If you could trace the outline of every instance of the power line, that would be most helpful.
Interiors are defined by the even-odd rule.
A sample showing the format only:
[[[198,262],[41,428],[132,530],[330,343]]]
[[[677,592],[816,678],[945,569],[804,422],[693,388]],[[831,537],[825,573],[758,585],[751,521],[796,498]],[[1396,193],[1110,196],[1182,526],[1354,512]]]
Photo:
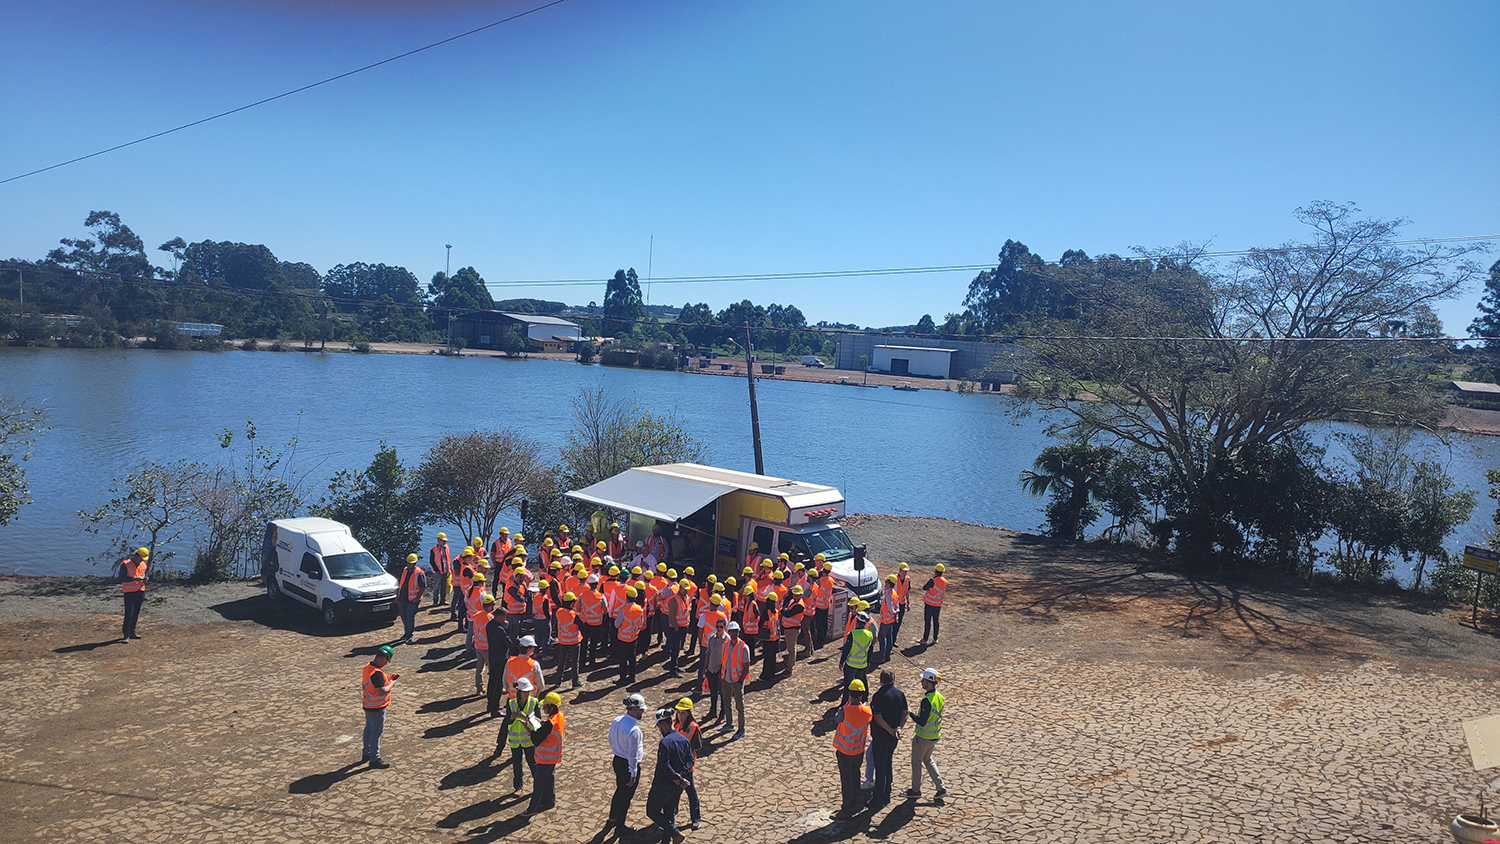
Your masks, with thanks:
[[[1351,343],[1435,343],[1500,342],[1500,337],[1481,335],[1465,337],[1326,337],[1238,335],[1216,336],[997,334],[953,334],[841,329],[837,328],[754,326],[685,322],[674,320],[628,319],[563,311],[555,313],[522,315],[555,317],[623,325],[671,326],[693,329],[710,329],[821,335],[854,334],[882,337],[1004,342],[1009,343],[1032,341],[1068,342],[1243,343],[1298,342],[1330,344]],[[244,295],[294,299],[362,307],[389,307],[430,313],[499,315],[513,313],[492,309],[454,308],[425,303],[402,303],[290,291],[259,290],[205,282],[186,282],[174,279],[145,278],[121,274],[40,265],[47,270],[81,276],[115,279],[123,283],[169,286]],[[0,267],[38,267],[32,263],[0,260]]]
[[[665,283],[688,284],[844,278],[989,270],[995,268],[995,262],[983,264],[970,264],[803,272],[665,277],[652,279],[652,284]],[[517,280],[485,282],[488,288],[567,286],[588,286],[608,283],[609,278],[590,279],[563,279]],[[1323,247],[1315,245],[1289,247],[1217,251],[1194,253],[1198,257],[1230,257],[1254,254],[1268,254],[1316,250]],[[1387,245],[1434,245],[1451,243],[1487,241],[1500,239],[1500,234],[1482,236],[1463,236],[1390,241]]]
[[[490,29],[560,4],[566,0],[553,0],[544,4],[514,15],[379,61],[374,63],[247,104],[146,136],[101,150],[0,180],[1,185],[96,157],[200,125],[281,99],[373,69]]]

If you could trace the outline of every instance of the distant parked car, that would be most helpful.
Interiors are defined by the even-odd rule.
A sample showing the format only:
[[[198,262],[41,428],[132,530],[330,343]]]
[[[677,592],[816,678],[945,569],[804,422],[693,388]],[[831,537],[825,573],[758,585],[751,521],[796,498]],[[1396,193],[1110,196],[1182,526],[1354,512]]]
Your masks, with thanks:
[[[866,370],[866,372],[873,373],[882,373],[885,371],[873,366],[869,366]]]
[[[824,362],[815,356],[805,355],[800,358],[803,367],[824,368],[825,366]]]

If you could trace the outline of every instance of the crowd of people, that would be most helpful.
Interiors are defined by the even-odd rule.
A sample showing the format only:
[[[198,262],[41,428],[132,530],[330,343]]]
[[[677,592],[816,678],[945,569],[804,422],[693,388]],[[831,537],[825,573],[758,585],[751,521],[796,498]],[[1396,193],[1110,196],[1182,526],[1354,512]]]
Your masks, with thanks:
[[[575,541],[566,525],[548,532],[532,555],[523,536],[503,528],[490,544],[477,537],[455,555],[442,532],[423,562],[412,553],[398,576],[398,604],[404,632],[396,645],[412,640],[418,607],[430,597],[465,634],[465,653],[474,660],[474,694],[487,697],[488,713],[501,721],[493,758],[512,768],[512,786],[519,792],[529,771],[532,799],[522,815],[528,818],[555,807],[555,767],[562,761],[566,732],[560,689],[584,687],[587,673],[605,667],[628,693],[652,647],[662,649],[662,670],[674,678],[693,671],[690,694],[654,712],[660,740],[645,809],[666,842],[684,839],[676,821],[680,799],[687,794],[691,829],[703,823],[693,775],[706,727],[739,739],[747,734],[744,694],[759,653],[759,678],[769,684],[795,671],[797,662],[831,644],[830,616],[836,606],[846,609],[838,660],[843,672],[833,742],[844,795],[837,818],[884,806],[891,801],[893,757],[904,723],[913,722],[912,787],[902,794],[917,798],[923,769],[932,778],[938,799],[947,794],[933,758],[945,709],[936,669],[922,673],[922,704],[912,713],[890,670],[879,673],[880,687],[866,703],[869,669],[890,660],[914,590],[924,605],[923,644],[936,644],[947,583],[943,564],[918,591],[905,564],[884,579],[878,607],[847,594],[821,553],[808,560],[793,552],[767,557],[753,545],[738,577],[676,568],[659,536],[629,544],[616,523],[605,537]],[[649,709],[641,694],[630,693],[609,731],[615,787],[606,826],[623,832],[645,755],[640,723]],[[389,766],[379,751],[385,712],[397,674],[386,670],[395,650],[384,645],[364,669],[362,688],[366,721],[364,759],[377,768]],[[706,701],[708,710],[700,723],[695,710]]]

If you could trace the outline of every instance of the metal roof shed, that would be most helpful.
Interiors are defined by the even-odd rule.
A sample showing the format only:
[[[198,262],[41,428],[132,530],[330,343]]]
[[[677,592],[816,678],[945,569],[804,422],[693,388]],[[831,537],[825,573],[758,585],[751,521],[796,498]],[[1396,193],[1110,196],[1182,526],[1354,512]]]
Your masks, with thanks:
[[[719,485],[691,479],[661,475],[636,467],[580,490],[566,492],[567,497],[609,509],[645,515],[659,520],[673,522],[687,517],[713,502],[729,490]]]

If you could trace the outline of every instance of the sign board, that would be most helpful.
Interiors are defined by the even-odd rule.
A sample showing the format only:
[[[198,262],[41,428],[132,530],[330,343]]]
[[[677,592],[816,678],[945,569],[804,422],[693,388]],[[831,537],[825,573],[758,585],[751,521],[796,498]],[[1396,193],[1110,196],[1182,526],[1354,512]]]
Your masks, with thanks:
[[[738,555],[738,538],[718,536],[717,551],[718,555],[728,557],[734,560]]]
[[[1474,769],[1479,770],[1500,766],[1500,714],[1467,721],[1462,724]]]
[[[1494,575],[1500,572],[1500,551],[1470,545],[1465,547],[1463,558],[1463,565],[1468,568]]]

